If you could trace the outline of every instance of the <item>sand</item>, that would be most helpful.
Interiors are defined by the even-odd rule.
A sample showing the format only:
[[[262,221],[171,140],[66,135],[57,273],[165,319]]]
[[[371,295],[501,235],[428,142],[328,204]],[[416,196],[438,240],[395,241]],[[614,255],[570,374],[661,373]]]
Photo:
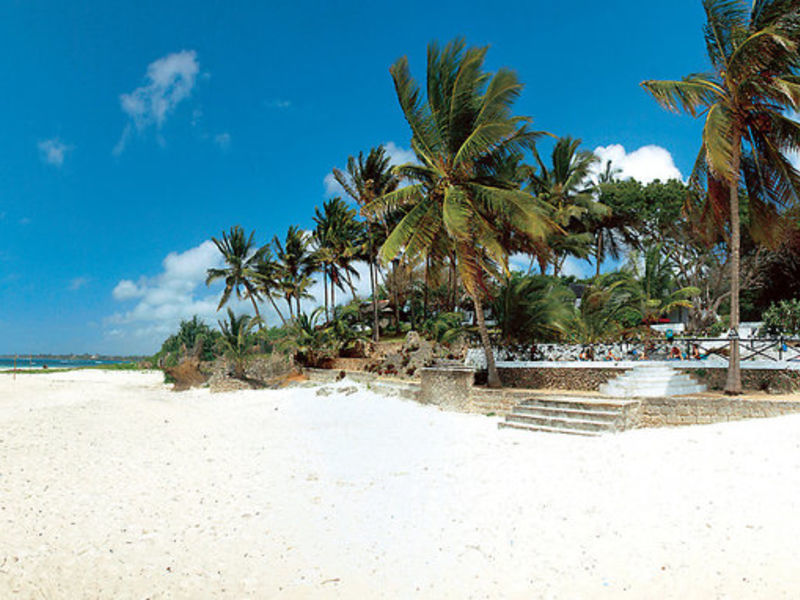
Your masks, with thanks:
[[[161,384],[159,374],[89,371],[0,377],[0,598],[791,598],[800,595],[800,420],[799,416],[698,427],[640,431],[589,439],[497,429],[497,418],[443,412],[405,400],[378,396],[363,388],[317,397],[314,388],[210,394],[205,390],[172,394]]]

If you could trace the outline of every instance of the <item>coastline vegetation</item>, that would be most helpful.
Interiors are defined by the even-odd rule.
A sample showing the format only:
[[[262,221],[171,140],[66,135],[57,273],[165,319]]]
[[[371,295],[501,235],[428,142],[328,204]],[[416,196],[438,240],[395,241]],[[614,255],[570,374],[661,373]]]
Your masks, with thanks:
[[[644,81],[641,86],[665,108],[705,119],[697,162],[688,181],[656,181],[646,184],[623,177],[615,164],[601,161],[575,137],[535,130],[532,118],[514,112],[524,86],[512,69],[485,70],[486,47],[471,47],[462,39],[429,46],[425,80],[417,82],[404,56],[389,68],[401,113],[408,124],[415,161],[393,166],[383,146],[359,151],[332,173],[348,198],[332,197],[315,210],[311,231],[295,225],[260,247],[254,233],[237,224],[213,239],[226,266],[209,270],[207,282],[225,281],[219,309],[234,295],[251,303],[256,317],[245,322],[231,311],[221,333],[194,319],[166,341],[154,361],[167,364],[198,344],[207,357],[226,353],[239,366],[249,352],[282,349],[306,364],[319,364],[368,343],[400,337],[412,329],[444,345],[466,336],[482,345],[488,367],[488,386],[499,386],[492,347],[497,344],[531,344],[548,341],[586,343],[652,335],[651,324],[680,316],[692,334],[724,334],[730,329],[730,366],[726,392],[741,392],[737,332],[741,319],[756,320],[784,309],[768,307],[800,295],[800,175],[790,157],[800,149],[800,124],[788,115],[800,109],[800,6],[780,0],[702,0],[708,21],[704,30],[711,71],[672,81]],[[323,305],[307,315],[303,307],[318,279],[323,287]],[[260,306],[267,301],[282,325],[266,329]],[[369,276],[369,295],[358,295],[362,265]],[[580,279],[571,274],[583,263],[594,266],[594,274]],[[782,283],[775,279],[775,272],[795,277]],[[771,318],[772,328],[780,328],[779,318]]]

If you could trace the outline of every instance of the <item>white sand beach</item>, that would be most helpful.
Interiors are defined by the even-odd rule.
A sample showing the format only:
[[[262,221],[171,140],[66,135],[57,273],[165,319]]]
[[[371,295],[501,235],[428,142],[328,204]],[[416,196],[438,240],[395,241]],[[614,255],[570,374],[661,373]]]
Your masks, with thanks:
[[[0,598],[792,598],[800,595],[800,416],[679,429],[645,430],[589,439],[497,429],[497,418],[450,413],[369,392],[317,396],[313,388],[210,395],[207,390],[173,393],[161,384],[161,374],[90,371],[0,377]]]

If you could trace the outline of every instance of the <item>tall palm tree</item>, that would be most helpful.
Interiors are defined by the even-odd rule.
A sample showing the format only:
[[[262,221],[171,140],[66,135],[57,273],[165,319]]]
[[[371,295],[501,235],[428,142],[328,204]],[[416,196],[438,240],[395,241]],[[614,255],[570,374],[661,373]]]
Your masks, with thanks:
[[[702,0],[707,19],[704,31],[707,50],[712,69],[710,73],[691,74],[678,81],[644,81],[642,86],[665,108],[705,117],[701,148],[692,177],[695,187],[706,187],[710,203],[719,219],[727,222],[731,268],[731,337],[729,366],[725,392],[729,394],[741,394],[738,330],[739,322],[740,216],[739,187],[743,183],[746,188],[752,229],[762,232],[770,228],[764,224],[776,216],[776,207],[797,200],[800,187],[800,175],[787,157],[786,152],[800,148],[800,124],[785,115],[790,110],[797,110],[800,105],[800,78],[796,75],[798,63],[798,43],[800,39],[800,6],[796,0],[755,0],[751,3],[744,0]]]
[[[356,211],[348,206],[341,198],[336,197],[324,202],[322,209],[316,207],[314,219],[316,225],[312,235],[316,248],[316,256],[322,267],[325,295],[326,320],[330,318],[329,306],[335,306],[335,287],[345,291],[345,283],[349,286],[355,298],[355,288],[351,279],[359,276],[352,262],[361,257],[365,244],[363,225],[356,220]],[[330,283],[330,297],[328,293],[328,283]]]
[[[290,319],[300,314],[300,303],[302,299],[311,297],[308,290],[313,282],[311,277],[318,267],[316,260],[310,249],[310,240],[308,235],[296,226],[290,226],[287,231],[284,242],[274,235],[272,242],[278,267],[279,286],[289,307]]]
[[[283,288],[281,278],[281,264],[275,259],[271,247],[265,246],[262,250],[257,263],[255,265],[255,279],[259,293],[267,299],[275,310],[283,325],[287,325],[287,321],[275,301],[275,296],[279,296]]]
[[[635,217],[626,211],[615,210],[613,206],[606,204],[608,211],[604,214],[597,214],[589,217],[589,229],[594,232],[594,252],[596,264],[595,277],[599,277],[603,262],[609,257],[619,259],[625,247],[631,247],[636,245]],[[616,182],[621,169],[614,167],[612,161],[607,160],[603,169],[598,175],[597,181],[600,192],[600,198],[602,201],[602,191]]]
[[[257,267],[264,253],[264,248],[258,248],[253,241],[255,231],[247,237],[241,226],[237,225],[230,228],[229,232],[223,232],[221,239],[211,238],[223,257],[226,264],[225,268],[211,268],[207,270],[206,286],[219,279],[225,279],[225,287],[217,310],[221,309],[228,301],[234,290],[239,299],[250,299],[256,315],[260,323],[260,314],[256,300],[259,298]]]
[[[546,165],[537,152],[533,153],[538,166],[537,172],[530,168],[530,190],[553,208],[553,218],[560,227],[548,236],[547,244],[552,254],[553,275],[558,276],[568,254],[584,259],[589,257],[593,235],[587,230],[586,223],[589,218],[607,215],[609,210],[594,199],[594,187],[590,180],[591,170],[598,159],[592,152],[580,149],[581,140],[567,136],[558,139],[552,151],[550,167]]]
[[[348,157],[346,173],[334,167],[333,174],[335,179],[352,199],[362,208],[372,203],[375,199],[395,190],[398,186],[399,181],[392,171],[389,157],[382,146],[371,149],[366,157],[360,151],[357,159],[352,156]],[[376,241],[386,223],[377,223],[374,219],[369,219],[367,229],[367,260],[369,267],[373,318],[372,339],[377,342],[380,338],[377,287],[378,267]]]
[[[529,193],[516,189],[498,176],[500,163],[506,155],[531,148],[539,134],[528,129],[530,118],[512,115],[512,105],[523,89],[514,72],[503,68],[492,74],[483,70],[487,48],[466,48],[463,39],[456,39],[442,48],[433,42],[428,48],[426,99],[422,100],[419,86],[411,77],[407,57],[400,58],[390,69],[399,102],[412,133],[411,145],[421,165],[408,164],[397,167],[396,172],[414,183],[378,198],[365,209],[366,214],[384,214],[401,206],[409,211],[392,231],[379,252],[384,264],[403,252],[413,262],[426,256],[442,236],[449,239],[460,278],[474,305],[479,330],[487,361],[489,386],[500,386],[483,310],[489,280],[507,268],[508,251],[499,241],[504,228],[511,227],[535,238],[543,237],[553,226],[546,212]]]

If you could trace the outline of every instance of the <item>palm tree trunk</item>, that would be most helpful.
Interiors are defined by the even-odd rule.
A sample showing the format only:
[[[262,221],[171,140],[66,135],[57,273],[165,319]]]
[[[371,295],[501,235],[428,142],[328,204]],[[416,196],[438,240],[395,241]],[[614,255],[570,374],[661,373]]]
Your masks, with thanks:
[[[485,321],[482,303],[477,296],[473,295],[472,298],[475,309],[475,314],[477,319],[479,332],[486,358],[488,375],[487,386],[491,388],[500,388],[502,385],[498,374]]]
[[[599,278],[604,249],[603,246],[604,237],[601,230],[597,234],[596,262],[596,272],[595,276]]]
[[[260,314],[257,304],[253,295],[254,294],[249,294],[251,301],[255,311],[256,318],[258,319],[259,325],[259,329],[263,329],[263,322],[261,321]]]
[[[331,275],[330,288],[330,296],[331,300],[330,305],[332,316],[335,312],[335,308],[336,306],[335,295],[336,282]]]
[[[345,271],[345,280],[349,287],[352,295],[353,301],[357,301],[357,291],[352,281],[351,274],[347,271]]]
[[[282,314],[274,300],[271,295],[267,294],[266,295],[270,303],[278,315],[283,325],[284,325],[288,324],[285,318]]]
[[[731,301],[730,324],[732,335],[730,343],[730,352],[726,383],[724,389],[726,395],[739,395],[742,391],[740,365],[740,350],[738,334],[739,328],[739,305],[740,281],[739,277],[740,259],[740,226],[738,188],[740,165],[741,140],[738,129],[734,129],[732,170],[733,176],[730,192],[731,230],[730,242],[731,268]]]
[[[287,303],[289,309],[290,319],[294,319],[292,304],[292,299],[291,295],[287,295],[286,297],[285,295],[285,300]]]
[[[372,338],[374,342],[378,342],[380,338],[379,327],[379,321],[376,278],[375,266],[372,254],[372,240],[370,236],[370,257],[369,261],[370,271],[370,281],[372,301],[373,323],[373,333]]]
[[[295,294],[296,306],[296,315],[299,317],[301,311],[300,298],[299,292]]]
[[[323,271],[324,293],[324,304],[325,308],[326,322],[330,322],[329,314],[328,291],[328,287],[327,266],[323,265]]]
[[[428,298],[429,290],[428,292],[429,280],[430,257],[426,255],[425,260],[424,282],[423,295],[423,321],[428,320]]]

